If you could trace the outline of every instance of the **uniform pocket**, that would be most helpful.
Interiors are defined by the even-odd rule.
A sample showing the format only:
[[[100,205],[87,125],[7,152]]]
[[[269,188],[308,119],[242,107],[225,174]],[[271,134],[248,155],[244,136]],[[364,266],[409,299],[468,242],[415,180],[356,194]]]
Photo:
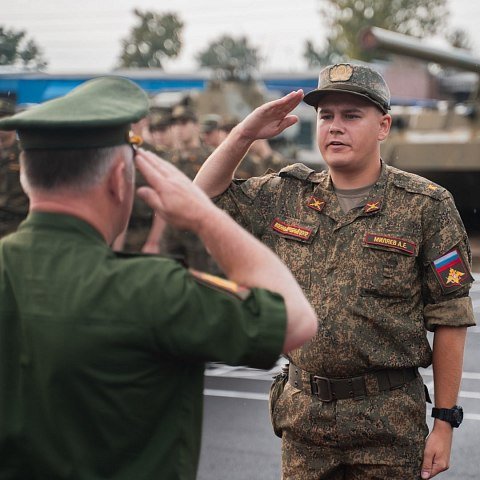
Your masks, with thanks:
[[[314,245],[312,243],[317,233],[319,225],[291,217],[276,217],[272,218],[270,226],[265,232],[261,240],[275,252],[289,268],[302,288],[308,289],[310,285],[310,280]]]
[[[367,233],[364,238],[364,263],[367,267],[364,272],[368,272],[365,277],[364,286],[361,291],[361,296],[409,298],[413,296],[419,287],[417,280],[419,273],[419,267],[417,263],[418,248],[416,242],[403,236],[388,234]]]
[[[288,378],[287,374],[283,372],[275,376],[272,384],[270,388],[269,397],[269,406],[270,418],[273,429],[275,435],[281,438],[282,436],[282,431],[277,426],[275,420],[275,407],[280,397],[283,393]]]

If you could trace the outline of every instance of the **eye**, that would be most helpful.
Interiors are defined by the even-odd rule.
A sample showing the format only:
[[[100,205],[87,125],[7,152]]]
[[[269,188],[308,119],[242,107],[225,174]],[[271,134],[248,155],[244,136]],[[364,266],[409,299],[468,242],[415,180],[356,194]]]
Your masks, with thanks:
[[[328,113],[320,113],[319,115],[319,119],[322,120],[329,120],[333,118],[333,115]]]

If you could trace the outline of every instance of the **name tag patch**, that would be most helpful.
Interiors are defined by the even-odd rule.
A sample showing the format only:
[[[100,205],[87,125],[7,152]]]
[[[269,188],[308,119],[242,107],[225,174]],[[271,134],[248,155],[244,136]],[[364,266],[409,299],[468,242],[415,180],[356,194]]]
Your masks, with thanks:
[[[391,249],[397,251],[406,255],[414,256],[416,251],[416,244],[407,240],[402,238],[378,234],[371,233],[367,233],[364,240],[366,244],[384,248]]]
[[[444,293],[447,293],[456,290],[466,284],[473,282],[473,278],[458,249],[455,249],[437,259],[432,262],[432,267]]]
[[[305,242],[309,241],[313,233],[313,229],[284,221],[276,217],[271,224],[272,229],[277,232],[284,236],[293,238],[298,239]]]

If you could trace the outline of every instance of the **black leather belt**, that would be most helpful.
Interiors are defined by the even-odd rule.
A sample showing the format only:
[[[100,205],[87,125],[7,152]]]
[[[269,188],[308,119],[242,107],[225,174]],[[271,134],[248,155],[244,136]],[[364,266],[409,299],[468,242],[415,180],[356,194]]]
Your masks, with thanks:
[[[296,388],[310,394],[317,396],[321,401],[326,402],[350,398],[359,399],[382,392],[399,388],[413,380],[418,376],[417,368],[388,369],[373,371],[363,375],[349,378],[328,378],[315,375],[301,369],[290,362],[288,379],[289,383]]]

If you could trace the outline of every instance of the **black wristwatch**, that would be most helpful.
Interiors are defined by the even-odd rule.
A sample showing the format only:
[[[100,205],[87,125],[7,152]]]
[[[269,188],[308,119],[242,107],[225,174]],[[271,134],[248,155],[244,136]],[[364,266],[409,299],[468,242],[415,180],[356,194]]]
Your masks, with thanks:
[[[447,422],[451,424],[451,427],[458,428],[462,422],[463,418],[463,410],[461,406],[455,405],[452,409],[438,408],[432,408],[431,416]]]

